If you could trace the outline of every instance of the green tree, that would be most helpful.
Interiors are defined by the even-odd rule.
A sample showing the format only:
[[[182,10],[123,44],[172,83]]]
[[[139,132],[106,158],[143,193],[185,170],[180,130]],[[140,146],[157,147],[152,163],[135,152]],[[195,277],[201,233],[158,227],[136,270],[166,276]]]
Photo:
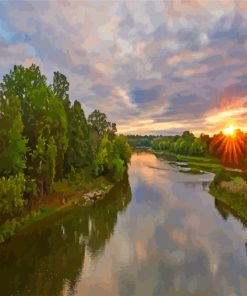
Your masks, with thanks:
[[[104,134],[111,129],[112,126],[110,122],[107,121],[107,117],[106,114],[103,113],[98,110],[94,110],[89,116],[88,119],[88,123],[91,128],[95,130],[100,137]]]
[[[28,140],[29,151],[31,151],[36,148],[40,136],[47,140],[51,137],[53,137],[57,147],[56,174],[57,178],[62,178],[63,172],[63,164],[64,154],[67,149],[68,144],[67,133],[67,119],[62,101],[55,95],[51,88],[46,85],[46,77],[42,75],[38,66],[33,65],[27,69],[22,66],[14,66],[14,69],[8,74],[3,77],[3,81],[0,86],[0,90],[5,97],[15,96],[20,100],[22,117],[24,125],[24,135]],[[31,152],[28,155],[28,162],[32,166]]]
[[[124,165],[127,166],[130,161],[131,155],[131,148],[126,137],[122,135],[120,135],[116,137],[114,141],[114,148],[115,154],[119,155],[119,158],[123,160],[124,161]]]
[[[98,176],[104,173],[110,166],[109,162],[110,150],[109,145],[111,144],[106,134],[105,136],[103,136],[95,154],[93,162],[93,170],[95,175]]]
[[[10,70],[10,73],[3,76],[3,81],[0,85],[0,91],[6,98],[13,97],[17,97],[20,101],[22,112],[21,111],[24,128],[24,134],[28,136],[30,142],[31,135],[33,132],[33,125],[31,121],[33,121],[34,117],[32,113],[33,109],[32,103],[30,101],[30,95],[38,89],[42,88],[46,86],[46,77],[41,74],[39,67],[33,64],[28,69],[20,65],[18,66],[14,66],[13,70]]]
[[[22,135],[23,129],[23,125],[21,117],[20,108],[20,103],[17,97],[10,96],[6,98],[4,95],[0,95],[0,153],[0,175],[15,175],[21,173],[26,166],[25,160],[25,156],[27,151],[26,145],[26,141]]]
[[[53,136],[47,140],[41,136],[39,136],[38,141],[36,147],[32,152],[32,167],[30,168],[33,176],[36,178],[40,197],[42,198],[44,195],[44,193],[49,193],[51,189],[55,175],[55,170],[56,158],[57,148],[54,141]]]
[[[69,109],[70,105],[69,94],[68,95],[69,89],[69,83],[66,76],[58,71],[56,72],[55,73],[54,71],[52,88],[56,96],[63,101],[64,106],[66,110]]]
[[[77,168],[82,168],[90,164],[91,157],[90,152],[88,134],[88,127],[84,112],[79,101],[75,101],[73,105],[69,110],[68,115],[68,148],[65,155],[65,162],[64,164],[66,172],[69,172],[72,167],[76,169]]]

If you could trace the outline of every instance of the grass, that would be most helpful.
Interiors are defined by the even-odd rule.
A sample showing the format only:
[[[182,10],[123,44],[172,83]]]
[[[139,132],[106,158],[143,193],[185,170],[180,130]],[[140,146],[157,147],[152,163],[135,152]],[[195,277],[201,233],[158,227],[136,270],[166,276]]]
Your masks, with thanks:
[[[216,199],[221,201],[229,210],[233,215],[240,219],[243,223],[243,224],[247,225],[247,200],[245,196],[241,192],[241,190],[237,192],[233,192],[233,191],[228,189],[221,186],[222,183],[217,184],[213,181],[210,186],[210,188],[209,193],[215,197]]]
[[[191,168],[191,173],[197,173],[202,170],[205,171],[216,173],[220,172],[224,168],[219,162],[217,159],[210,157],[197,157],[193,156],[177,155],[173,153],[167,151],[163,151],[158,153],[156,151],[152,151],[159,157],[164,158],[171,161],[180,162],[186,162],[188,167]]]

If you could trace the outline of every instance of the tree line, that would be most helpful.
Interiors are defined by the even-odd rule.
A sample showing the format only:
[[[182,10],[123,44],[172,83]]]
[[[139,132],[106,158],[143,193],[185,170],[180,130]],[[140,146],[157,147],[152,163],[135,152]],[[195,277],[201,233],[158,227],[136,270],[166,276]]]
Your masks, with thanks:
[[[33,64],[29,67],[15,66],[8,74],[4,75],[0,87],[0,219],[1,223],[10,218],[21,214],[26,205],[31,201],[52,193],[54,182],[68,177],[71,172],[85,170],[94,177],[106,175],[115,180],[121,180],[130,160],[131,152],[130,146],[124,136],[116,134],[117,130],[116,124],[108,121],[106,115],[98,110],[95,110],[86,118],[80,102],[76,100],[72,102],[69,97],[69,83],[66,76],[59,72],[54,72],[52,85],[47,84],[47,79],[41,72],[39,66]]]
[[[207,144],[202,139],[198,138],[192,133],[188,131],[185,131],[180,137],[179,135],[173,136],[164,136],[159,138],[152,141],[152,148],[156,150],[163,150],[178,154],[192,156],[206,156],[207,154]]]
[[[181,136],[178,135],[174,136],[161,136],[152,140],[151,143],[152,148],[155,150],[167,151],[172,153],[179,154],[187,156],[206,157],[211,156],[218,159],[222,164],[231,167],[245,169],[247,168],[247,134],[237,128],[233,135],[226,135],[222,132],[210,136],[206,134],[201,134],[198,138],[192,133],[188,131],[183,132]]]
[[[152,142],[153,140],[157,138],[161,137],[163,136],[149,135],[127,135],[128,141],[131,147],[138,149],[139,148],[151,148]]]

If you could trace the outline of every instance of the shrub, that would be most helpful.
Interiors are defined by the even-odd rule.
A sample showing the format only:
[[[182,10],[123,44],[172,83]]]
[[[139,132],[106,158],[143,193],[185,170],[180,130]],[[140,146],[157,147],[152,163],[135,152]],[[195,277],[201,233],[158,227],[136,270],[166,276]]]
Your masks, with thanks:
[[[25,189],[25,179],[23,174],[20,174],[16,176],[10,176],[9,178],[5,178],[5,177],[0,178],[0,223],[6,222],[5,221],[9,218],[11,218],[15,216],[20,215],[24,207],[24,201],[23,196]]]

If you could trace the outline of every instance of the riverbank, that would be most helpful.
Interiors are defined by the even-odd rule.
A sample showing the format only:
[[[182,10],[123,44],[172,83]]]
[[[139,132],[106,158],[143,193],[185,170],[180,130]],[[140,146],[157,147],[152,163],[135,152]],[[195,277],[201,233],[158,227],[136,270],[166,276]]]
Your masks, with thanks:
[[[224,169],[224,168],[219,162],[217,159],[210,157],[202,157],[188,156],[176,154],[166,151],[161,151],[149,150],[152,152],[158,157],[163,158],[170,161],[170,162],[175,163],[184,168],[188,168],[191,170],[189,171],[183,171],[187,173],[189,173],[188,172],[196,174],[200,173],[200,171],[211,172],[216,174]]]
[[[97,178],[92,178],[88,177],[84,180],[81,175],[75,174],[73,179],[64,179],[59,182],[54,182],[53,188],[53,192],[49,195],[37,200],[37,202],[31,205],[30,209],[27,210],[20,216],[7,221],[2,225],[0,227],[0,243],[5,242],[17,233],[18,233],[37,222],[43,220],[52,215],[71,206],[76,205],[88,206],[93,204],[104,197],[114,186],[114,183],[102,176]]]
[[[209,193],[217,200],[223,203],[230,213],[242,221],[247,226],[247,191],[246,172],[240,172],[242,171],[227,168],[222,165],[215,159],[211,157],[194,157],[190,156],[178,155],[165,151],[157,151],[151,150],[157,157],[166,159],[175,164],[181,167],[180,172],[186,173],[197,174],[202,174],[205,172],[210,172],[215,174],[214,180],[212,182],[209,187]]]

